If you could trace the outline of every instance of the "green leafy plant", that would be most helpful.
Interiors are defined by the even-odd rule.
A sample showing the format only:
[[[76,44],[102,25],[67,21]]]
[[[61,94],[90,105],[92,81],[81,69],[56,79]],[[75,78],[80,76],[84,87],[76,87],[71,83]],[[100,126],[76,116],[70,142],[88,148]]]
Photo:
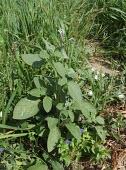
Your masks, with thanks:
[[[93,161],[96,161],[100,163],[107,158],[110,157],[109,152],[103,145],[103,144],[100,138],[97,138],[97,131],[94,129],[96,128],[92,126],[92,127],[82,129],[82,128],[80,129],[81,137],[80,141],[78,141],[74,138],[67,140],[65,142],[63,138],[60,139],[60,143],[58,146],[58,151],[60,155],[60,159],[61,161],[65,161],[66,166],[69,166],[72,161],[76,162],[77,163],[80,159],[81,158],[86,161],[88,158],[93,164]]]
[[[69,66],[69,59],[64,59],[61,51],[57,51],[54,46],[49,43],[48,41],[44,40],[46,47],[46,51],[44,50],[41,51],[40,54],[35,54],[35,58],[33,54],[25,54],[21,56],[24,62],[30,66],[37,67],[41,70],[41,74],[34,77],[33,81],[35,88],[29,91],[27,96],[19,101],[16,105],[14,109],[13,116],[14,119],[23,120],[34,117],[36,124],[34,128],[35,134],[44,139],[47,144],[47,149],[49,153],[54,151],[57,147],[57,145],[62,138],[63,137],[67,138],[67,135],[70,134],[77,140],[76,147],[82,145],[80,144],[84,142],[78,142],[81,140],[81,136],[80,129],[81,123],[79,123],[79,117],[83,116],[85,117],[84,124],[88,126],[94,124],[97,136],[100,141],[104,141],[106,136],[105,130],[103,127],[104,123],[104,119],[99,115],[97,115],[97,111],[94,105],[87,100],[83,99],[82,90],[79,85],[78,78],[78,72]],[[77,149],[80,154],[82,153],[83,147]],[[93,139],[90,139],[90,142],[86,145],[91,145]],[[44,132],[48,132],[45,137]],[[36,131],[39,127],[39,133]],[[76,159],[79,160],[79,155]],[[92,137],[88,134],[90,138]],[[82,140],[87,140],[86,138]],[[91,154],[91,150],[89,153]]]

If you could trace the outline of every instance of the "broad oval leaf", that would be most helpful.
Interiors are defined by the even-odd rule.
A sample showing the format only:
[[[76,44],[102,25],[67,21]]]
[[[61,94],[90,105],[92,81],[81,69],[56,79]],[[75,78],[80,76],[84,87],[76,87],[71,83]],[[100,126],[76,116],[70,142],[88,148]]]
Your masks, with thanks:
[[[73,136],[78,140],[82,139],[81,138],[80,128],[77,126],[71,123],[67,124],[66,125],[67,128]]]
[[[64,107],[64,103],[58,103],[56,106],[56,107],[58,110],[62,110]]]
[[[78,76],[74,70],[73,68],[70,68],[68,71],[67,75],[72,78],[77,78]]]
[[[99,124],[104,124],[105,122],[104,123],[104,118],[100,117],[102,116],[98,116],[97,115],[96,120]]]
[[[82,103],[80,105],[80,109],[83,114],[87,119],[92,115],[93,118],[93,114],[94,116],[96,114],[96,110],[95,106],[90,103],[91,102],[86,101],[82,101]]]
[[[96,113],[95,112],[91,112],[90,117],[91,115],[91,119],[94,123],[96,118]]]
[[[62,78],[58,80],[58,85],[62,86],[66,84],[67,82],[67,78],[65,77]]]
[[[61,62],[55,62],[57,63],[53,63],[55,68],[57,72],[61,77],[65,77],[66,71],[63,65],[64,64],[59,63]]]
[[[34,67],[42,67],[40,66],[44,65],[44,61],[40,56],[39,54],[24,54],[23,53],[22,58],[26,64],[27,64]]]
[[[77,103],[81,103],[82,101],[82,93],[80,88],[78,84],[72,81],[71,81],[69,82],[68,83],[68,90],[70,95]]]
[[[48,59],[50,57],[46,50],[42,50],[40,53],[40,57],[44,59]]]
[[[52,129],[51,129],[49,134],[47,144],[48,152],[51,152],[55,147],[58,142],[59,138],[60,140],[61,134],[61,133],[58,127],[56,126]]]
[[[66,119],[68,117],[69,113],[69,111],[64,109],[64,111],[63,109],[61,113],[63,117],[64,118],[67,120],[65,121],[69,121]]]
[[[37,89],[38,87],[39,89],[44,86],[45,86],[44,82],[43,81],[40,77],[34,77],[33,81],[34,79],[34,83]]]
[[[95,128],[100,138],[104,141],[106,136],[105,129],[104,131],[102,126],[95,126]]]
[[[48,123],[48,126],[50,130],[55,127],[58,123],[58,119],[57,118],[47,117],[46,119]]]
[[[24,98],[20,100],[16,105],[14,109],[13,115],[13,119],[17,119],[21,120],[22,119],[26,119],[31,117],[37,114],[39,110],[39,109],[38,105],[40,101],[39,99],[37,100],[30,100],[26,98]]]
[[[68,110],[69,117],[70,117],[72,123],[74,120],[74,113],[72,111]]]
[[[52,108],[52,99],[50,97],[46,96],[43,98],[43,104],[44,110],[48,113]]]
[[[34,165],[28,168],[27,170],[48,170],[48,167],[45,165],[41,165],[35,164],[37,165]]]
[[[27,93],[30,94],[30,95],[38,98],[42,96],[43,94],[41,90],[37,88],[35,89],[33,89]]]

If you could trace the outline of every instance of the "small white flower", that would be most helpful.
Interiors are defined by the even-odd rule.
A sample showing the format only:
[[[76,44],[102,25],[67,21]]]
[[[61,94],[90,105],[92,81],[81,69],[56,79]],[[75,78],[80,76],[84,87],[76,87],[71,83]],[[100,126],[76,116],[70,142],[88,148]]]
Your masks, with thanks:
[[[94,93],[90,90],[88,93],[88,96],[92,96],[93,94]]]
[[[118,97],[120,99],[124,99],[125,97],[125,95],[123,94],[119,94]]]
[[[101,72],[97,71],[97,75],[101,74],[99,73]]]
[[[94,78],[96,80],[98,80],[98,75],[96,74]]]
[[[106,74],[102,73],[102,77],[105,77],[105,75]]]
[[[91,71],[93,71],[94,73],[95,69],[94,66],[93,68],[92,66]]]
[[[0,117],[2,117],[2,111],[0,111]]]

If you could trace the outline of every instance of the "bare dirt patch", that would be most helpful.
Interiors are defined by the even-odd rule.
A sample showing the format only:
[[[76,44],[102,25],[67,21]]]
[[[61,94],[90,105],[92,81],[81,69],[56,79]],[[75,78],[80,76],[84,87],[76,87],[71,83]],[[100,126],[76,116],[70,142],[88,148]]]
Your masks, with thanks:
[[[86,45],[85,49],[89,49],[87,50],[91,52],[88,54],[92,56],[89,58],[89,62],[92,68],[93,66],[94,70],[99,71],[100,73],[100,71],[104,74],[116,75],[120,72],[118,70],[113,67],[113,63],[106,57],[104,55],[108,53],[108,51],[102,47],[99,43],[100,42],[95,42],[87,41],[87,45]]]
[[[117,70],[116,70],[112,67],[112,63],[106,59],[101,58],[96,56],[97,57],[91,57],[89,61],[91,65],[95,70],[103,73],[104,74],[116,75],[120,72]]]

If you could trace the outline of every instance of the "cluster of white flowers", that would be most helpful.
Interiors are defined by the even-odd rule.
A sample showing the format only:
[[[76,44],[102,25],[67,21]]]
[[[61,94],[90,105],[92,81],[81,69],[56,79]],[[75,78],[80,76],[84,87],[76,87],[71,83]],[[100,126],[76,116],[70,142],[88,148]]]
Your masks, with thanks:
[[[102,77],[105,77],[105,74],[103,72],[102,74],[98,71],[97,71],[94,77],[95,80],[98,80],[99,78],[100,73]],[[92,68],[92,72],[94,70],[95,72],[94,68]]]
[[[67,97],[66,96],[65,108],[69,108],[67,107],[71,106],[72,101]]]
[[[98,81],[100,76],[105,77],[105,74],[103,73],[98,72],[100,71],[95,71],[97,70],[93,67],[91,67],[91,71],[95,73],[94,78],[97,82]],[[88,96],[91,96],[89,97],[93,96],[93,94],[92,90],[89,90],[88,92]]]

